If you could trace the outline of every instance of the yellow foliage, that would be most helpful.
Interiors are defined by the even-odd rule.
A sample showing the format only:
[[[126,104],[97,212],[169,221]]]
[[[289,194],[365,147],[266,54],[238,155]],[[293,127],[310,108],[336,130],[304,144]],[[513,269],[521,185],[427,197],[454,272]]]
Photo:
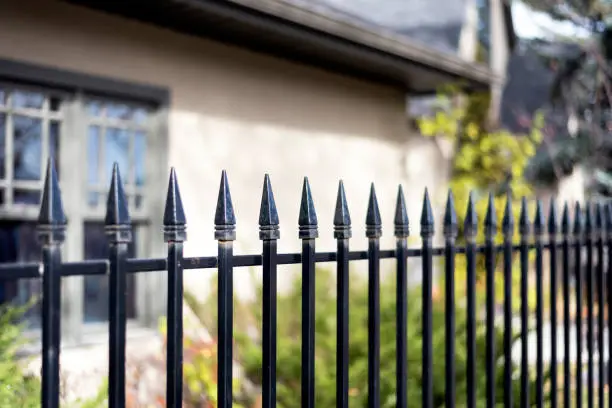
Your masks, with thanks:
[[[520,198],[533,195],[532,188],[524,178],[524,172],[529,160],[535,153],[537,145],[542,139],[543,115],[537,115],[534,119],[534,128],[527,134],[513,134],[505,130],[489,130],[485,128],[489,98],[489,94],[472,95],[464,99],[463,106],[452,103],[456,90],[449,88],[437,97],[440,108],[433,117],[421,118],[417,121],[422,134],[427,137],[439,137],[454,142],[455,152],[452,164],[452,177],[449,184],[454,194],[458,216],[461,238],[466,207],[470,192],[474,193],[477,199],[476,208],[480,226],[477,238],[479,242],[483,242],[484,234],[482,223],[486,214],[488,193],[493,193],[498,223],[501,227],[508,189],[512,192],[514,219],[518,220],[520,208]],[[457,257],[456,282],[460,294],[465,281],[465,261],[464,257]],[[484,279],[484,266],[479,264],[478,273],[479,283]],[[497,291],[501,299],[503,280],[499,279]],[[497,236],[497,243],[501,244],[503,240],[500,230]],[[515,227],[513,241],[518,242],[518,232]],[[513,274],[513,279],[518,280],[518,269]],[[513,284],[514,288],[518,288],[518,284]]]

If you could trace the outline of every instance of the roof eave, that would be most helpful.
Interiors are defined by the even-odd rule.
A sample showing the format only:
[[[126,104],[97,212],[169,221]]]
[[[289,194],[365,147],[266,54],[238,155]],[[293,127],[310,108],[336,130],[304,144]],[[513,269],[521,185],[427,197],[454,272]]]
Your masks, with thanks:
[[[327,15],[281,0],[169,0],[153,2],[138,0],[125,0],[121,2],[110,2],[102,0],[65,0],[70,2],[135,19],[185,33],[213,39],[264,53],[337,72],[403,87],[410,93],[421,94],[435,93],[441,85],[451,82],[461,82],[466,89],[486,89],[492,84],[500,80],[487,65],[465,61],[457,56],[436,51],[407,39],[403,36],[335,16]]]

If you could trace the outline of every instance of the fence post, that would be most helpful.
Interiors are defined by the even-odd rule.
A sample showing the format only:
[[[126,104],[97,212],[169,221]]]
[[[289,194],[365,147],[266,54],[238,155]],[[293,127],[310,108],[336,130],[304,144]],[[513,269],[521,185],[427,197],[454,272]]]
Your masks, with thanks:
[[[587,275],[586,279],[587,283],[587,348],[588,352],[587,357],[587,397],[588,395],[587,404],[588,408],[592,408],[594,404],[594,327],[593,308],[594,304],[593,257],[594,223],[592,211],[592,204],[587,201],[586,208],[586,219],[585,223],[586,237],[587,261]]]
[[[512,313],[513,315],[512,304],[512,265],[514,225],[514,220],[512,206],[512,194],[508,192],[507,199],[502,222],[502,231],[504,239],[503,252],[504,297],[504,337],[503,341],[504,355],[504,406],[507,408],[513,408],[512,351],[512,339],[513,335],[512,326]]]
[[[432,240],[434,233],[434,219],[428,192],[426,188],[424,198],[421,219],[422,255],[422,277],[423,281],[422,288],[422,324],[423,328],[422,347],[422,408],[433,408],[433,368],[432,345],[432,291],[433,287],[432,274]]]
[[[528,212],[527,200],[523,196],[521,204],[521,211],[519,219],[520,249],[520,258],[521,280],[520,287],[521,309],[521,375],[520,408],[526,408],[531,406],[529,393],[530,389],[530,383],[529,360],[528,355],[529,351],[528,338],[529,329],[528,325],[529,313],[528,286],[529,276],[529,245],[530,223]]]
[[[233,242],[236,238],[235,226],[236,222],[226,172],[223,170],[221,179],[215,217],[215,237],[218,241],[218,367],[217,379],[218,408],[232,408],[233,356]]]
[[[67,221],[64,213],[57,175],[52,159],[48,161],[38,222],[38,237],[42,245],[42,289],[43,293],[42,302],[42,374],[41,407],[46,408],[59,408],[60,390],[60,368],[61,326],[61,245],[65,237],[65,228]]]
[[[351,220],[344,190],[343,182],[340,180],[339,185],[334,218],[334,236],[337,241],[337,354],[336,352],[337,360],[336,402],[337,408],[348,408],[348,392],[349,380],[348,375],[349,347],[349,240],[352,236],[351,225]]]
[[[368,239],[368,406],[371,408],[378,408],[380,405],[380,238],[382,235],[382,224],[374,186],[372,183],[371,187],[367,211],[366,222],[366,236]]]
[[[167,408],[182,408],[183,368],[183,243],[186,239],[186,219],[174,168],[171,168],[163,219],[164,229],[164,239],[167,244],[168,298],[167,339],[166,402]]]
[[[131,222],[126,199],[117,163],[115,163],[113,169],[107,204],[105,223],[105,230],[108,238],[109,250],[109,395],[109,408],[124,408],[126,400],[125,373],[126,315],[127,270],[126,266],[128,243],[132,240],[131,227]]]
[[[564,326],[564,350],[563,391],[563,407],[570,407],[571,403],[571,359],[570,361],[571,343],[570,298],[570,241],[569,236],[571,232],[570,223],[569,206],[565,201],[563,210],[561,227],[562,231],[562,268],[563,276],[562,278]]]
[[[582,254],[583,232],[583,222],[582,213],[579,202],[576,202],[574,220],[574,247],[576,288],[575,286],[576,298],[576,338],[577,342],[576,373],[576,404],[578,408],[582,407],[583,389],[583,381],[582,374],[583,370],[582,351],[582,332],[583,328],[582,317],[582,293],[583,289],[582,282],[583,278],[582,273]]]
[[[394,220],[396,243],[396,267],[397,271],[396,300],[397,304],[396,319],[396,388],[397,408],[407,408],[408,403],[407,398],[407,289],[408,285],[407,276],[407,238],[409,235],[409,223],[403,190],[400,184],[398,191]]]
[[[598,355],[598,406],[603,408],[605,404],[604,389],[605,385],[604,350],[604,317],[603,312],[605,308],[604,303],[604,268],[603,264],[604,252],[604,239],[605,235],[602,208],[599,202],[595,208],[595,228],[597,251],[597,273],[596,271],[597,283],[598,321],[597,325],[598,329],[597,331]]]
[[[467,321],[466,325],[467,335],[466,347],[467,361],[466,365],[467,399],[467,408],[476,408],[476,380],[475,376],[476,358],[476,238],[478,227],[477,215],[475,211],[475,205],[473,201],[473,194],[470,192],[464,223],[464,233],[466,241],[466,258],[467,280],[466,284],[467,298]]]
[[[550,255],[550,284],[551,290],[550,301],[551,349],[551,363],[550,368],[551,374],[551,408],[557,408],[558,396],[557,397],[558,385],[557,380],[558,376],[557,369],[557,293],[558,289],[557,274],[557,257],[558,253],[557,246],[557,235],[558,229],[556,203],[553,198],[550,203],[548,222],[548,235],[550,247],[549,253]]]
[[[262,261],[263,277],[263,312],[262,316],[263,358],[262,376],[263,398],[263,408],[274,408],[276,404],[276,373],[277,351],[277,241],[280,237],[279,224],[279,219],[271,186],[269,175],[265,174],[259,218],[260,231],[259,235],[263,243]]]
[[[496,255],[495,244],[495,238],[497,231],[497,218],[494,203],[493,195],[489,194],[488,206],[484,224],[485,242],[485,258],[486,280],[486,391],[487,407],[493,408],[495,404],[496,370],[495,353],[495,260]]]
[[[536,345],[536,408],[543,408],[544,398],[543,355],[543,246],[542,237],[544,233],[544,218],[542,210],[542,204],[540,200],[537,200],[533,228],[535,242],[536,260]]]
[[[315,240],[318,236],[318,221],[308,180],[305,176],[304,180],[298,221],[299,227],[299,237],[302,241],[302,378],[301,399],[303,408],[315,408],[315,296],[316,292],[315,277]]]
[[[605,234],[607,250],[607,257],[606,280],[607,287],[606,289],[608,313],[608,317],[607,321],[608,325],[608,364],[607,368],[608,372],[608,406],[612,408],[612,392],[610,392],[610,384],[612,384],[612,303],[612,227],[612,204],[608,203],[605,208],[605,221],[606,227]]]
[[[446,407],[451,408],[455,406],[456,400],[455,371],[455,262],[456,249],[455,244],[458,231],[458,225],[453,196],[452,191],[449,189],[445,211],[443,231],[445,238],[445,280],[446,284],[445,293],[445,352],[446,356],[445,377],[446,391],[445,395],[446,399]]]

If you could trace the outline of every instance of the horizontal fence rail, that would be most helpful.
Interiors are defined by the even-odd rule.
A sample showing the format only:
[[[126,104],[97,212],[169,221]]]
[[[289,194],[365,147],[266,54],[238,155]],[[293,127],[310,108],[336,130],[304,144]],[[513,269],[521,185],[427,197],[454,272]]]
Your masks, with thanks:
[[[514,244],[515,223],[509,194],[501,225],[502,245],[495,244],[498,231],[495,203],[491,195],[484,221],[484,245],[477,245],[478,222],[474,200],[470,194],[464,225],[458,225],[453,196],[449,191],[443,222],[444,246],[434,247],[435,224],[429,196],[426,190],[420,224],[421,248],[408,248],[409,224],[402,187],[398,191],[394,223],[395,249],[381,249],[382,224],[375,189],[371,187],[366,219],[367,251],[350,251],[349,244],[352,234],[350,213],[342,181],[339,185],[334,220],[334,236],[337,242],[337,252],[316,252],[315,243],[318,236],[317,217],[308,180],[304,180],[298,224],[301,253],[278,254],[279,219],[269,176],[265,175],[259,221],[262,252],[256,255],[233,255],[233,242],[236,237],[236,223],[227,175],[222,173],[215,217],[215,238],[218,242],[217,257],[183,257],[187,224],[175,171],[171,171],[163,220],[168,257],[155,259],[128,259],[127,248],[132,239],[130,216],[117,164],[113,168],[105,221],[109,248],[108,259],[63,263],[60,255],[66,223],[56,171],[50,159],[47,169],[37,230],[43,246],[41,263],[0,264],[0,279],[26,279],[42,277],[42,408],[60,407],[60,316],[61,278],[66,276],[109,275],[109,308],[108,407],[126,407],[126,274],[168,271],[166,407],[181,408],[183,401],[183,271],[204,268],[218,269],[218,407],[232,407],[233,349],[233,269],[261,265],[263,272],[262,385],[262,407],[276,407],[277,325],[277,269],[279,265],[302,264],[301,406],[311,408],[315,406],[316,389],[315,340],[315,265],[329,261],[337,265],[336,407],[349,408],[349,267],[351,261],[368,260],[368,290],[367,407],[381,407],[381,325],[380,260],[396,259],[396,407],[405,408],[410,405],[407,381],[420,381],[422,407],[431,408],[439,405],[477,407],[477,396],[484,393],[487,406],[581,406],[584,396],[589,407],[612,401],[606,382],[612,374],[612,367],[604,358],[604,349],[612,346],[612,335],[605,344],[604,332],[610,328],[612,281],[608,274],[612,260],[612,205],[587,204],[584,214],[577,202],[572,222],[567,202],[559,221],[553,201],[547,219],[538,200],[533,223],[529,219],[527,200],[523,199],[518,224],[519,243]],[[408,378],[407,312],[408,258],[421,259],[422,283],[422,303],[421,378]],[[444,257],[445,350],[434,350],[432,327],[433,258]],[[465,373],[457,373],[456,314],[466,313]],[[484,346],[486,382],[484,391],[477,389],[477,327],[482,325],[486,332]],[[457,272],[455,256],[466,255],[466,306],[459,309],[456,296]],[[520,350],[519,377],[514,377],[512,349],[515,338],[512,302],[520,302],[518,341]],[[478,255],[483,256],[485,276],[484,320],[476,304]],[[434,364],[444,361],[445,400],[434,400]],[[546,281],[552,287],[549,302],[551,333],[546,339],[543,332],[545,301],[543,294]],[[520,297],[513,300],[513,254],[519,253]],[[501,314],[496,309],[495,279],[503,279],[503,309]],[[457,401],[456,376],[466,376],[465,401]],[[569,357],[573,324],[577,343],[575,368]],[[530,314],[529,289],[535,279],[535,315]],[[535,387],[531,386],[530,356],[535,357]],[[528,341],[531,323],[535,323],[535,349]],[[530,254],[535,254],[535,277],[529,276]],[[550,364],[544,362],[544,342],[549,341]],[[496,338],[500,317],[504,337],[498,345]],[[575,279],[575,304],[571,304],[570,280]],[[563,360],[559,360],[557,338],[563,338]],[[550,280],[545,281],[545,255],[547,254]],[[563,313],[558,317],[557,304],[561,298]],[[497,275],[497,262],[501,259],[502,273]],[[562,319],[562,333],[557,333],[558,320]],[[503,394],[498,396],[498,383],[503,383]],[[586,328],[582,316],[583,306],[586,310]],[[586,373],[581,362],[586,356]],[[496,347],[502,347],[500,361]],[[587,355],[582,355],[584,343]]]

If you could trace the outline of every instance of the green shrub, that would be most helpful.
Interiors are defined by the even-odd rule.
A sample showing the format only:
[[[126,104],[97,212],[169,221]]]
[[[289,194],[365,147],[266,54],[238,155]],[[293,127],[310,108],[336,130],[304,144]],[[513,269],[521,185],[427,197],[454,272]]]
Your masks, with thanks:
[[[18,362],[16,353],[20,347],[24,345],[25,340],[22,334],[22,325],[16,323],[26,310],[26,307],[5,306],[0,306],[0,408],[11,408],[15,407],[26,408],[34,408],[40,406],[40,382],[38,378],[34,376],[25,374]]]
[[[301,281],[297,280],[289,294],[278,297],[278,330],[277,399],[279,408],[300,407],[301,345]],[[316,405],[324,407],[335,406],[336,339],[336,306],[334,277],[325,270],[317,270],[316,307]],[[350,330],[349,372],[350,406],[355,407],[367,407],[367,285],[363,280],[352,279],[350,289]],[[381,372],[380,377],[381,407],[395,407],[396,364],[395,360],[396,316],[395,288],[394,279],[388,279],[381,284]],[[409,407],[420,407],[421,401],[421,290],[410,290],[408,302],[407,339],[408,373],[407,380]],[[445,383],[444,379],[445,361],[444,345],[445,337],[443,296],[437,295],[433,302],[434,406],[439,407],[444,406]],[[261,385],[261,371],[262,357],[260,340],[247,336],[239,326],[236,330],[237,346],[237,355],[250,381]],[[466,398],[466,314],[464,309],[457,307],[456,322],[456,381],[458,406],[464,405]],[[477,406],[484,406],[486,377],[485,368],[485,322],[478,322],[476,338],[477,361],[476,366],[476,384]],[[496,334],[496,348],[498,363],[496,400],[500,404],[503,400],[503,334],[501,327]],[[251,310],[257,325],[261,329],[261,288],[258,289],[258,299],[249,307],[240,310]],[[514,405],[518,406],[519,377],[517,368],[513,368],[515,381],[514,386]],[[531,378],[531,398],[535,396],[535,384]]]

